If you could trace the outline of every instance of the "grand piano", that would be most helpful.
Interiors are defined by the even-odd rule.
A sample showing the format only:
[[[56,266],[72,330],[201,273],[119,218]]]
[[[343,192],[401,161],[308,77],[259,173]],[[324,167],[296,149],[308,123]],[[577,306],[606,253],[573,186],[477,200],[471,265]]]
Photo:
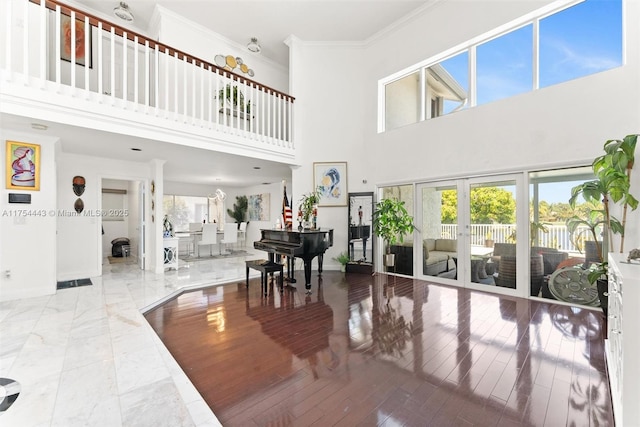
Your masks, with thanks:
[[[254,242],[254,248],[268,252],[270,261],[273,261],[276,254],[289,257],[291,259],[296,258],[300,258],[304,261],[305,283],[305,288],[308,294],[311,288],[311,263],[314,257],[318,256],[318,272],[322,274],[322,268],[323,256],[326,250],[333,245],[333,229],[301,230],[303,231],[278,229],[261,229],[261,239]],[[287,270],[290,277],[294,283],[292,262]]]

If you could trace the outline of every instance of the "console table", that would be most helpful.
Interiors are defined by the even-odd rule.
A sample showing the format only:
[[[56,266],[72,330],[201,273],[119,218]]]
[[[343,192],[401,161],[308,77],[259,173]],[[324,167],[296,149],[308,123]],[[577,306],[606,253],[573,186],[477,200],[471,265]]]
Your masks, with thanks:
[[[620,427],[634,424],[640,420],[640,383],[638,379],[640,375],[640,341],[637,337],[640,326],[640,265],[632,265],[626,262],[626,254],[608,254],[608,278],[609,282],[608,313],[608,337],[605,341],[606,360],[608,369],[615,424]]]
[[[164,269],[171,268],[178,269],[178,247],[179,239],[176,237],[164,237],[163,240]]]

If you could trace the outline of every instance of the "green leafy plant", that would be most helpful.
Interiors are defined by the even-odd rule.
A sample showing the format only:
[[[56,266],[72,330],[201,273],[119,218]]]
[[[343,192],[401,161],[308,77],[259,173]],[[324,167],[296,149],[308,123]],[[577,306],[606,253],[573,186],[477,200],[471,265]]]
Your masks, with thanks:
[[[338,256],[334,257],[333,260],[338,262],[342,265],[344,266],[345,265],[349,262],[350,258],[347,252],[345,251],[346,252],[341,252]]]
[[[245,221],[248,208],[248,200],[247,196],[236,196],[236,203],[233,204],[233,209],[227,209],[228,215],[234,219],[238,224]]]
[[[619,230],[609,227],[609,232],[616,232],[621,235],[620,244],[620,253],[624,252],[624,233],[628,208],[635,210],[638,206],[638,201],[630,192],[631,178],[631,174],[635,161],[635,150],[639,134],[626,135],[622,140],[608,140],[604,145],[605,154],[595,159],[593,163],[593,171],[600,180],[610,182],[609,195],[610,200],[615,203],[622,203],[623,214]],[[603,200],[606,210],[608,204]],[[620,177],[621,173],[625,178]]]
[[[589,215],[585,219],[578,216],[571,217],[566,221],[566,225],[573,243],[581,252],[586,239],[584,234],[588,233],[595,243],[596,250],[598,255],[598,262],[590,265],[590,272],[588,276],[589,283],[593,283],[600,277],[607,274],[607,263],[604,258],[602,245],[598,238],[600,231],[605,226],[604,211],[595,209],[590,211]]]
[[[413,222],[413,218],[408,212],[405,207],[405,202],[392,198],[382,200],[377,203],[373,216],[373,232],[385,241],[386,247],[386,253],[389,254],[392,245],[399,241],[401,244],[404,240],[404,236],[411,234],[416,228]]]
[[[574,228],[581,224],[587,225],[595,240],[600,262],[590,266],[589,281],[593,283],[600,278],[606,277],[607,271],[606,253],[613,243],[612,238],[613,234],[620,234],[621,238],[620,250],[623,251],[624,243],[624,226],[626,222],[626,214],[629,206],[634,211],[638,205],[638,200],[630,193],[631,171],[634,165],[635,150],[638,134],[626,135],[622,140],[613,139],[606,141],[603,148],[605,153],[595,158],[591,165],[596,179],[581,184],[572,188],[569,204],[574,209],[579,195],[587,202],[596,203],[602,203],[602,209],[593,210],[588,214],[588,218],[573,217],[567,220],[567,225],[570,230],[576,224]],[[623,210],[623,222],[610,215],[610,203],[621,203]],[[602,244],[598,244],[597,235],[593,224],[604,226]]]
[[[321,196],[319,191],[320,190],[316,189],[309,193],[303,195],[300,200],[300,205],[299,209],[302,215],[304,221],[309,221],[313,213],[314,206],[318,204]]]
[[[226,86],[218,91],[218,98],[221,106],[224,107],[225,103],[229,105],[233,105],[234,109],[237,109],[248,114],[252,113],[251,112],[251,101],[247,102],[245,108],[245,97],[243,92],[239,89],[237,85],[226,84]]]

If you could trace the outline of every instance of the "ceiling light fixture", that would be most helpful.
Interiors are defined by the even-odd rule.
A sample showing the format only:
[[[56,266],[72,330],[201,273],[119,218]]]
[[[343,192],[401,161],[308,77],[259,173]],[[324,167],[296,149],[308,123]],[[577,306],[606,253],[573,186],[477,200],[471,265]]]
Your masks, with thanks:
[[[133,15],[130,11],[128,5],[124,2],[120,2],[118,7],[114,8],[113,12],[115,16],[116,16],[121,19],[128,22],[132,22],[134,20],[134,16]]]
[[[255,53],[259,53],[261,51],[261,47],[259,43],[258,42],[257,38],[253,37],[252,37],[250,42],[248,43],[247,48],[250,51]]]

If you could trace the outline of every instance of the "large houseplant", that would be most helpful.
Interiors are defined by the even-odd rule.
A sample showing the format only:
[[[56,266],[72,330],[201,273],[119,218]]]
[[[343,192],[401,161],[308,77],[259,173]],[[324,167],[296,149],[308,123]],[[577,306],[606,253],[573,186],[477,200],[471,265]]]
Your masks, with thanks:
[[[392,267],[395,265],[395,258],[391,251],[391,246],[398,242],[402,243],[404,240],[404,236],[411,234],[416,228],[413,222],[413,218],[408,212],[405,207],[405,202],[394,198],[389,198],[379,201],[376,205],[373,214],[373,232],[385,242],[385,251],[386,255],[385,262],[385,266]]]
[[[241,222],[243,222],[246,220],[246,216],[248,209],[248,200],[247,196],[236,196],[236,203],[233,204],[233,209],[227,209],[227,214],[235,220],[239,227]]]
[[[592,226],[590,230],[594,239],[599,261],[589,265],[588,282],[597,284],[602,310],[607,313],[606,291],[608,287],[608,268],[607,255],[613,243],[612,234],[619,234],[621,238],[620,253],[624,247],[624,237],[627,211],[629,207],[634,211],[638,205],[638,200],[630,193],[631,181],[631,170],[634,166],[635,148],[637,142],[638,134],[626,135],[622,140],[607,140],[603,148],[605,153],[595,158],[591,165],[596,178],[574,187],[569,203],[574,208],[579,195],[587,202],[602,203],[602,210],[591,210],[587,220],[578,217],[570,218],[567,222],[569,229],[575,228],[581,223]],[[624,219],[620,221],[611,215],[610,204],[621,204]],[[602,246],[599,244],[593,225],[602,224],[603,228]]]

